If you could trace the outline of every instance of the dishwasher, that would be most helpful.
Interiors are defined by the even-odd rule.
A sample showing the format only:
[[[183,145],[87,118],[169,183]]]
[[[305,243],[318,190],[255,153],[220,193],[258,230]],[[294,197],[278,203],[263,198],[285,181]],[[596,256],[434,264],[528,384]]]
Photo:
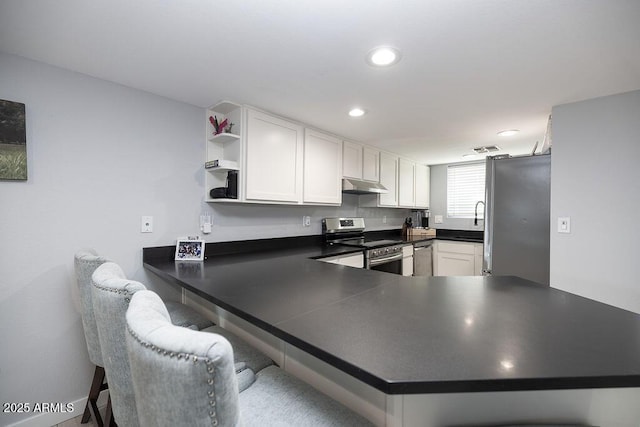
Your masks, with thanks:
[[[414,254],[413,258],[414,262],[414,276],[433,276],[433,253],[432,248],[433,240],[426,240],[414,243]]]

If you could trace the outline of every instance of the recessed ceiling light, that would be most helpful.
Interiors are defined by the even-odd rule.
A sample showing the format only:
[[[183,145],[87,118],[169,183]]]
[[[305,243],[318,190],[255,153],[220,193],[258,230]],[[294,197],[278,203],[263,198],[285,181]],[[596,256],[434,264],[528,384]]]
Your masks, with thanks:
[[[364,109],[359,108],[354,108],[350,110],[348,114],[352,117],[360,117],[367,113],[366,112]]]
[[[373,49],[369,51],[367,55],[366,60],[368,64],[374,66],[383,67],[392,65],[396,63],[400,60],[401,56],[399,50],[393,47],[389,46],[381,46]]]
[[[512,129],[510,130],[505,130],[498,132],[498,135],[501,136],[512,136],[518,133],[520,131],[517,129]]]

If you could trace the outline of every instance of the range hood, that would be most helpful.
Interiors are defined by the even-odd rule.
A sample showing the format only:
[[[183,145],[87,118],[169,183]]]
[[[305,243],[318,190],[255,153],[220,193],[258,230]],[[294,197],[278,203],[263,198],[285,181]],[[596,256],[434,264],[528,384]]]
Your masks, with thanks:
[[[381,194],[389,192],[384,186],[378,183],[365,181],[354,179],[348,178],[344,178],[342,184],[342,192],[349,194]]]

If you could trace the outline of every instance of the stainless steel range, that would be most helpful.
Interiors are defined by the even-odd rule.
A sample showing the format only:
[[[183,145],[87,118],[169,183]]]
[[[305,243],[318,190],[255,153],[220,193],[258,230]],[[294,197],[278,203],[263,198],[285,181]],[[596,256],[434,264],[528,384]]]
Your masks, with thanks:
[[[364,258],[364,265],[366,269],[378,270],[403,275],[403,266],[404,248],[413,246],[409,243],[405,243],[399,238],[396,240],[368,238],[365,234],[365,228],[364,219],[359,217],[351,218],[326,218],[322,220],[323,233],[328,244],[337,244],[356,247],[363,248]]]

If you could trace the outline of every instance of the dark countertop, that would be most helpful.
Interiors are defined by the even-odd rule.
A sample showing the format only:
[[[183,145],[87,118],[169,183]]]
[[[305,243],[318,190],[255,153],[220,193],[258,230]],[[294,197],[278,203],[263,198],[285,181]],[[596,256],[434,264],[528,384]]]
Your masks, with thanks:
[[[144,266],[167,280],[181,286],[374,387],[388,394],[464,392],[616,387],[640,387],[640,315],[515,277],[408,277],[320,262],[311,258],[355,252],[353,248],[337,246],[326,247],[315,237],[261,241],[268,250],[260,251],[260,242],[207,244],[205,262],[173,262],[174,247],[144,248]]]
[[[397,238],[407,242],[413,243],[428,240],[440,240],[455,241],[475,243],[483,243],[484,239],[484,231],[468,230],[436,229],[436,236],[425,236],[403,237],[401,230],[388,230],[367,232],[372,236],[374,235],[381,238]]]

